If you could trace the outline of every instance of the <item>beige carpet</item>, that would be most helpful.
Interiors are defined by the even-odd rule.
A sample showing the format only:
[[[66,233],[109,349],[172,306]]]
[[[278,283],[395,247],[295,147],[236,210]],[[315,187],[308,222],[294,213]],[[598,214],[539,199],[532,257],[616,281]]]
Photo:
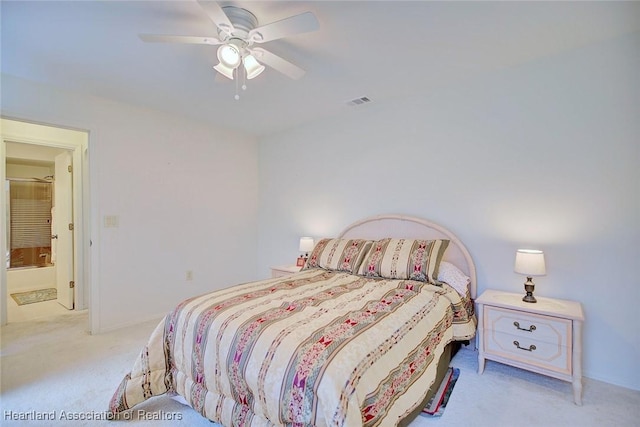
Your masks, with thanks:
[[[0,425],[5,426],[183,426],[216,426],[190,408],[162,395],[142,404],[131,413],[131,420],[118,422],[90,419],[103,417],[110,398],[123,377],[129,370],[157,321],[149,322],[102,335],[92,336],[86,333],[87,314],[62,314],[48,321],[34,321],[9,324],[1,329],[0,364]],[[629,427],[638,425],[640,417],[640,393],[589,379],[584,380],[584,407],[573,404],[571,384],[488,361],[483,375],[478,375],[476,353],[463,349],[452,362],[460,371],[460,375],[443,417],[432,419],[418,418],[411,426],[479,427],[484,426],[606,426]],[[50,421],[23,421],[13,417],[56,417]]]

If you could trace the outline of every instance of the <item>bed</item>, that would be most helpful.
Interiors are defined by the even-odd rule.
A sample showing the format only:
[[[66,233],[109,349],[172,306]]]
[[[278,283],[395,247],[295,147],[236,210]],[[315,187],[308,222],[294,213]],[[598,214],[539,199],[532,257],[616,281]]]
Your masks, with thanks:
[[[176,306],[155,329],[130,372],[121,382],[110,402],[110,412],[115,416],[152,397],[165,394],[178,396],[206,418],[226,426],[375,426],[406,425],[415,417],[438,386],[458,343],[467,342],[475,336],[476,322],[473,306],[476,290],[475,266],[467,248],[450,230],[423,219],[399,215],[382,215],[364,219],[345,228],[336,238],[320,239],[301,272],[288,276],[241,284],[183,301]]]

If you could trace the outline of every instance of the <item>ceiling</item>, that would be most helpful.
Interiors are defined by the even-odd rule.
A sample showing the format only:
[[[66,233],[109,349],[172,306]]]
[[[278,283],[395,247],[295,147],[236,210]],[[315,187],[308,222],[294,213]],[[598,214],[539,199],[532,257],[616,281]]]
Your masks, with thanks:
[[[301,80],[292,80],[269,68],[249,83],[238,102],[234,98],[236,83],[217,77],[212,67],[217,63],[215,46],[144,43],[138,37],[138,33],[215,36],[216,28],[195,1],[1,1],[2,73],[74,91],[185,116],[259,137],[290,129],[329,116],[351,113],[350,108],[361,108],[429,91],[547,56],[640,30],[640,2],[475,2],[379,1],[219,1],[221,5],[241,6],[255,13],[261,25],[311,10],[321,23],[318,31],[269,42],[261,45],[308,71]],[[363,96],[369,97],[373,102],[359,107],[348,107],[345,102]]]

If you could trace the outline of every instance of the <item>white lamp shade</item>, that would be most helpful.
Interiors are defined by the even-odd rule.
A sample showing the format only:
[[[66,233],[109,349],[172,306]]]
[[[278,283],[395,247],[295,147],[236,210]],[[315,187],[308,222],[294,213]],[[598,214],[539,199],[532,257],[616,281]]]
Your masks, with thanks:
[[[525,249],[518,249],[516,255],[514,272],[528,276],[542,276],[546,274],[544,256],[543,252],[539,250]]]
[[[213,67],[213,68],[220,73],[226,77],[232,80],[234,79],[233,74],[234,69],[226,67],[223,63],[220,63]]]
[[[232,44],[227,43],[220,46],[217,51],[217,56],[221,64],[227,67],[232,69],[237,67],[240,63],[242,58],[240,52],[238,48]]]
[[[265,66],[261,64],[257,61],[253,55],[246,55],[243,59],[243,63],[246,71],[247,79],[252,79],[256,77],[260,74],[265,70]]]
[[[308,252],[312,251],[314,246],[314,242],[313,238],[309,237],[302,237],[300,238],[299,247],[299,251],[302,252]]]

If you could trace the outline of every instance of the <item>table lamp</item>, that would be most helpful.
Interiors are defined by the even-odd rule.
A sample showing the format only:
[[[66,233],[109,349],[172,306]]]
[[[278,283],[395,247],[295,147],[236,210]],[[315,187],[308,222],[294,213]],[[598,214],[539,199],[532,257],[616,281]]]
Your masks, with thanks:
[[[309,255],[308,253],[313,250],[314,246],[314,242],[313,238],[309,237],[301,237],[299,243],[299,251],[304,254],[299,257],[298,260],[297,265],[302,266],[306,263]]]
[[[522,300],[529,303],[535,303],[536,299],[533,295],[534,288],[535,286],[532,280],[532,276],[542,276],[546,274],[544,256],[543,252],[539,250],[525,249],[518,249],[516,255],[514,271],[527,277],[527,280],[524,284],[524,286],[526,293]]]

